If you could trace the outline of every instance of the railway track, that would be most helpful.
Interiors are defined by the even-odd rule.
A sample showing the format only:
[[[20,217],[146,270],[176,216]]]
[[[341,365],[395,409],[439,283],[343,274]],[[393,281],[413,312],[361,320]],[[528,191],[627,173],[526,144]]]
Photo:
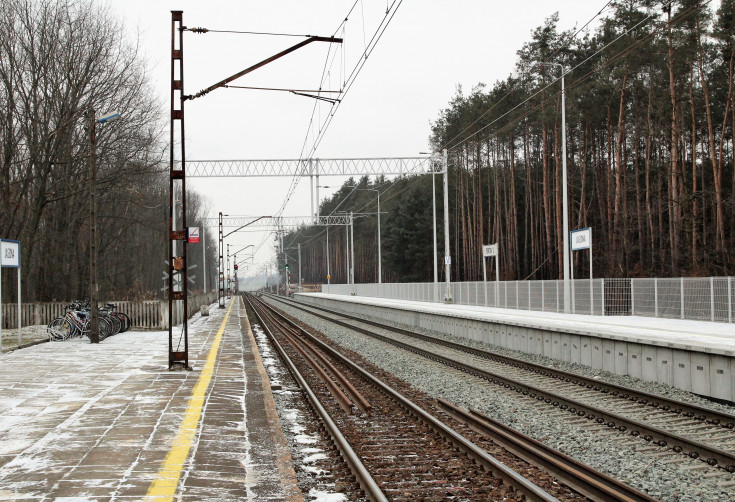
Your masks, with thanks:
[[[499,386],[548,406],[550,415],[559,418],[569,417],[571,413],[586,422],[607,428],[613,433],[626,434],[660,447],[666,447],[668,451],[704,461],[709,465],[730,473],[735,472],[735,416],[650,394],[515,359],[369,320],[319,307],[309,306],[275,297],[276,300],[321,318],[476,376]]]
[[[366,470],[374,473],[374,479],[385,496],[397,500],[443,500],[450,496],[463,500],[491,500],[508,496],[508,487],[521,492],[528,500],[554,500],[556,499],[501,464],[479,446],[500,442],[479,425],[478,420],[487,424],[487,417],[470,420],[466,416],[461,419],[474,442],[470,442],[464,437],[383,382],[368,373],[292,322],[267,309],[261,302],[251,301],[261,323],[266,323],[276,339],[293,348],[284,350],[300,355],[302,362],[311,361],[304,372],[319,376],[317,386],[325,389],[314,393],[328,393],[332,397],[324,402],[324,408],[333,408],[332,420],[344,427],[343,435],[353,447]],[[505,442],[514,444],[514,453],[532,464],[539,464],[530,452],[545,458],[542,469],[592,500],[653,501],[650,497],[581,465],[527,438],[506,434]],[[460,417],[464,412],[446,403],[441,403],[446,419],[450,416]],[[560,498],[579,499],[578,495],[572,493]],[[372,500],[380,497],[365,491]]]

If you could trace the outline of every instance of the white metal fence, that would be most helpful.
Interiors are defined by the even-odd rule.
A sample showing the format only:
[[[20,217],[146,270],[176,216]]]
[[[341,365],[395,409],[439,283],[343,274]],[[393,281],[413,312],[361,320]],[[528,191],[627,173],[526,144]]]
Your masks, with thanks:
[[[603,315],[632,315],[703,320],[732,323],[735,297],[735,277],[712,277],[708,278],[622,279],[580,279],[571,281],[571,312],[578,314]],[[542,281],[456,282],[450,284],[453,301],[457,304],[552,312],[564,312],[563,281],[557,280]],[[442,302],[446,293],[446,283],[385,283],[381,284],[335,284],[322,286],[322,291],[331,294],[352,295],[415,301]]]
[[[111,302],[117,304],[117,310],[126,314],[131,318],[133,327],[149,329],[168,329],[168,300],[153,300],[151,301],[129,301]],[[21,304],[21,326],[48,324],[54,318],[63,316],[65,312],[64,307],[70,302],[38,302]],[[17,328],[18,311],[18,305],[14,303],[2,304],[2,330]],[[217,291],[204,294],[190,295],[188,303],[190,316],[198,312],[200,305],[209,305],[217,300]],[[174,320],[175,324],[182,323],[182,315],[177,315]]]

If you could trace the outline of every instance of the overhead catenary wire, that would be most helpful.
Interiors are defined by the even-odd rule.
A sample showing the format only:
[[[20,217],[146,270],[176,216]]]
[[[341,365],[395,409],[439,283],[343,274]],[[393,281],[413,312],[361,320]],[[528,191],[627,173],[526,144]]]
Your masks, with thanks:
[[[511,113],[527,103],[561,80],[560,76],[529,96],[524,100],[489,123],[465,137],[456,144],[452,145],[453,142],[505,99],[516,89],[510,91],[477,119],[459,133],[445,143],[443,147],[451,151],[455,149],[507,116]],[[653,18],[655,14],[651,14],[623,32],[616,38],[593,53],[568,71],[564,72],[565,77],[614,44],[628,34]],[[649,38],[656,34],[658,30],[654,29],[651,33],[624,49],[607,61],[604,67],[622,57]],[[712,1],[707,0],[703,3],[693,5],[677,15],[673,23],[678,23],[698,9],[703,7]],[[573,84],[579,86],[580,81],[596,73],[599,69],[594,69]],[[670,0],[661,7],[668,7],[674,0]],[[526,112],[522,116],[528,116],[531,112]],[[573,89],[570,85],[567,90]]]
[[[484,127],[480,130],[473,133],[474,134],[462,140],[462,141],[450,147],[452,149],[459,147],[463,143],[467,141],[484,130],[496,123],[503,118],[508,116],[508,114],[516,110],[521,106],[528,103],[532,99],[537,96],[542,92],[550,87],[561,79],[557,78],[542,89],[535,93],[527,99],[520,104],[516,106],[511,110]],[[569,71],[564,73],[567,75],[581,66],[587,62],[592,58],[596,56],[602,51],[606,49],[610,46],[617,42],[619,39],[628,34],[634,29],[638,27],[645,22],[649,21],[653,16],[652,14],[632,28],[628,29],[622,34],[614,40],[608,44],[597,51],[591,56],[586,59],[574,67]],[[314,144],[314,150],[319,144],[324,135],[324,132],[330,123],[334,116],[334,110],[327,117],[327,118],[322,126],[319,130],[317,137]],[[609,7],[612,2],[608,1],[602,9],[589,21],[571,37],[573,39],[580,33],[597,17],[608,7]],[[366,57],[362,57],[360,63],[361,64],[356,65],[356,68],[361,69],[364,64]],[[285,206],[288,202],[292,194],[293,190],[292,189],[283,204],[282,208],[285,208]],[[459,136],[467,129],[445,144],[449,147],[457,138]],[[302,175],[304,171],[303,171],[294,177],[293,183],[298,184],[298,178]],[[349,89],[349,86],[345,85],[345,91]],[[380,38],[384,31],[379,34],[378,41]],[[672,3],[670,0],[664,7]],[[589,73],[594,73],[598,69]],[[354,68],[353,71],[350,75],[356,70]],[[578,80],[575,84],[579,84]],[[497,106],[497,102],[493,107]],[[402,190],[401,191],[407,189],[407,187]],[[278,212],[281,214],[282,210]],[[390,8],[386,11],[389,12]],[[349,79],[345,80],[346,83]],[[621,56],[615,56],[618,57],[623,57]],[[356,5],[356,3],[352,6]],[[316,104],[315,107],[316,110]]]
[[[327,117],[319,129],[317,135],[311,148],[307,155],[303,155],[308,139],[308,131],[300,159],[311,158],[314,154],[325,134],[334,116],[341,105],[345,95],[351,88],[361,71],[370,55],[377,45],[401,4],[404,0],[394,0],[373,35],[370,41],[345,81],[343,91],[340,95],[340,101],[332,104]],[[289,189],[281,207],[276,214],[280,216],[284,211],[305,171],[306,165],[300,172],[294,175]]]
[[[651,38],[663,28],[659,28],[652,31],[619,52],[604,62],[602,67],[594,69],[567,85],[567,90],[572,90],[602,68],[606,67],[621,59]],[[579,63],[564,74],[568,75],[588,62],[593,58],[645,23],[655,17],[656,13],[653,13],[626,30],[613,40]],[[449,149],[456,149],[462,144],[519,108],[560,80],[559,77],[493,121],[455,145]],[[697,10],[709,4],[712,0],[707,0],[706,2],[692,6],[683,11],[679,12],[675,18],[671,20],[671,24],[677,24]],[[496,134],[511,126],[541,107],[543,103],[539,103],[526,112],[521,116],[516,118],[510,123],[494,131]],[[608,1],[585,25],[574,33],[570,40],[576,38],[592,21],[598,17],[611,5],[612,1]],[[406,190],[418,180],[414,180],[399,191],[392,194],[386,201],[391,199]],[[444,145],[447,146],[464,132],[477,122],[478,119],[451,140]],[[480,117],[484,116],[495,108],[499,103],[497,102]],[[374,198],[357,211],[361,211],[376,200]],[[514,89],[501,98],[501,102],[517,89]],[[661,7],[667,8],[674,0],[671,0]],[[386,192],[395,188],[398,185],[394,183]],[[342,202],[348,199],[354,192],[350,192]],[[545,102],[557,98],[546,98]],[[554,52],[558,53],[560,49]]]
[[[470,124],[445,143],[441,148],[453,149],[454,147],[449,146],[453,141],[461,136],[465,132],[471,128],[484,117],[491,112],[514,93],[519,90],[519,84],[515,86],[502,97],[498,100],[487,110],[478,117]],[[568,41],[574,40],[579,33],[599,16],[612,2],[611,0],[587,22],[582,29],[578,30]],[[545,87],[541,89],[536,93],[517,105],[514,109],[519,107],[529,101],[534,97],[542,92],[555,83],[558,79],[551,82]],[[552,59],[561,51],[561,47],[548,56],[548,59]],[[645,19],[641,22],[644,22],[653,16],[649,16],[650,17]],[[616,39],[608,45],[608,46],[615,42],[619,39]],[[668,5],[674,0],[669,0]],[[589,59],[598,53],[594,53]],[[492,124],[493,123],[486,125],[486,127]],[[582,64],[588,60],[585,60]]]

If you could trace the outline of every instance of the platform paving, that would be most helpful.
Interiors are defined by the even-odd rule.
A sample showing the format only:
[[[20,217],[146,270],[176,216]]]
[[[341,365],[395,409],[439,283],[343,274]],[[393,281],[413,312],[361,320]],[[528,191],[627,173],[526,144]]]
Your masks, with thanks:
[[[194,316],[189,329],[191,371],[168,371],[168,332],[128,332],[110,338],[95,346],[81,339],[37,345],[0,356],[0,500],[259,500],[301,501],[286,441],[281,431],[269,384],[241,303],[238,299],[226,309],[211,308],[209,317]],[[212,346],[218,347],[211,355],[211,372],[205,369]],[[197,388],[202,391],[199,399],[191,397]]]
[[[704,321],[634,316],[601,316],[534,311],[478,306],[415,301],[318,293],[307,293],[305,297],[321,298],[344,302],[369,305],[407,311],[442,315],[450,317],[500,323],[507,325],[594,336],[623,341],[629,341],[685,350],[695,350],[735,357],[735,324]]]

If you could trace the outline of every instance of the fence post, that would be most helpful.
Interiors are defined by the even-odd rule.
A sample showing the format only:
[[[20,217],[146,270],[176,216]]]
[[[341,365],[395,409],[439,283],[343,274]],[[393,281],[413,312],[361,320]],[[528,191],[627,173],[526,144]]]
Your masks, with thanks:
[[[542,279],[542,281],[540,281],[541,291],[541,307],[542,305],[541,311],[545,313],[545,291],[544,293],[545,287],[545,283]]]
[[[681,319],[684,319],[684,279],[682,276],[680,279],[680,295],[681,313],[680,315]]]
[[[715,309],[714,288],[714,278],[710,276],[710,293],[711,315],[711,321],[714,322],[715,320]]]
[[[159,322],[163,329],[168,329],[168,301],[162,301],[159,301],[160,305],[159,310],[160,314],[160,318]]]
[[[606,279],[602,278],[601,289],[601,308],[602,316],[605,316],[605,280]]]
[[[635,291],[634,287],[635,283],[635,279],[631,277],[630,282],[630,297],[631,315],[634,316],[635,314]]]
[[[658,318],[658,283],[657,278],[654,278],[654,303],[655,313],[654,317]]]
[[[732,277],[728,277],[728,282],[727,286],[728,290],[728,322],[732,323]]]

